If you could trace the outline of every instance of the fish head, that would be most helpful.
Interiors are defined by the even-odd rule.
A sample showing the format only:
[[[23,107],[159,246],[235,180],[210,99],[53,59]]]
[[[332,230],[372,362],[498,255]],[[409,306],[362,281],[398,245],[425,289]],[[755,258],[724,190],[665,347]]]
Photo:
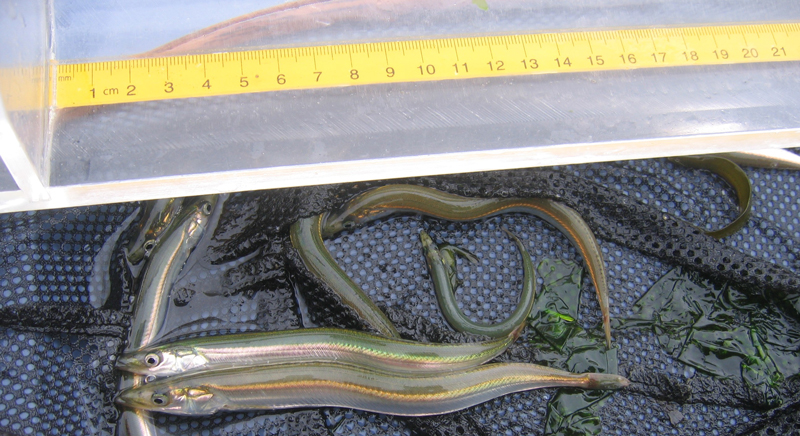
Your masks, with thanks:
[[[155,239],[144,239],[138,246],[127,254],[127,257],[131,264],[137,264],[145,258],[149,257],[153,250],[156,246],[158,241]]]
[[[152,216],[143,230],[129,247],[126,253],[129,262],[134,265],[151,256],[158,248],[162,240],[176,231],[186,232],[189,236],[198,239],[202,236],[209,218],[216,204],[216,196],[203,196],[183,204],[183,199],[171,199],[169,203],[160,206],[158,213],[151,211]]]
[[[185,227],[186,223],[191,223],[188,232],[191,233],[197,228],[204,230],[206,226],[210,216],[213,212],[218,202],[219,195],[207,195],[194,198],[185,202],[180,212],[172,221],[172,225],[166,230],[168,232]]]
[[[186,231],[190,234],[199,233],[201,235],[208,223],[209,218],[213,211],[216,205],[216,196],[204,196],[199,198],[187,208],[187,212],[188,216],[183,220],[177,222],[184,222],[189,219],[190,225]]]
[[[168,376],[198,370],[207,365],[208,360],[198,349],[191,347],[164,347],[155,349],[147,349],[125,354],[118,359],[117,368],[121,370],[137,374],[160,377]]]
[[[115,400],[117,404],[129,408],[181,415],[207,415],[212,414],[221,409],[224,405],[220,398],[209,387],[201,386],[181,387],[171,386],[168,378],[161,382],[154,382],[122,391]]]
[[[427,253],[427,251],[432,249],[436,249],[436,245],[432,239],[426,231],[422,230],[419,234],[420,240],[423,248]]]
[[[216,200],[218,196],[203,196],[197,198],[194,202],[190,202],[185,211],[187,215],[179,216],[177,221],[178,225],[175,229],[184,233],[185,237],[183,241],[183,245],[185,249],[192,250],[203,236],[209,224],[210,216],[213,212],[217,202]]]
[[[631,382],[626,378],[615,374],[595,373],[589,373],[585,375],[589,378],[589,382],[587,388],[591,389],[614,390],[629,387]]]
[[[391,210],[383,207],[365,208],[346,207],[346,206],[328,213],[324,219],[322,224],[321,231],[322,236],[326,238],[334,235],[342,231],[354,229],[372,221],[382,218],[391,214]]]
[[[323,237],[330,237],[344,230],[350,230],[370,222],[390,215],[397,212],[398,202],[402,202],[405,187],[401,185],[388,185],[367,191],[355,197],[340,207],[327,213],[321,224],[321,232]]]
[[[153,250],[158,244],[165,232],[172,224],[176,216],[180,212],[183,200],[182,198],[173,198],[149,202],[145,209],[145,215],[148,217],[136,239],[130,244],[127,257],[132,264],[137,264],[146,257],[149,257]]]
[[[433,265],[442,265],[446,267],[446,262],[438,246],[429,235],[426,231],[422,230],[419,234],[420,240],[425,258],[429,265],[429,268],[433,268]]]

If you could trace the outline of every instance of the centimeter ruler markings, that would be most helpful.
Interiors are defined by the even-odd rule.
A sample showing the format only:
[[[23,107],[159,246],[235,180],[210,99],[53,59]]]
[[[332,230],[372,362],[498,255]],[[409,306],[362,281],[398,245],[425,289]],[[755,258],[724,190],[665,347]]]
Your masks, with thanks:
[[[378,43],[366,43],[179,56],[92,63],[54,65],[55,106],[60,108],[193,97],[373,84],[446,80],[503,76],[703,65],[717,65],[800,60],[800,23],[782,24],[716,26],[454,38]]]

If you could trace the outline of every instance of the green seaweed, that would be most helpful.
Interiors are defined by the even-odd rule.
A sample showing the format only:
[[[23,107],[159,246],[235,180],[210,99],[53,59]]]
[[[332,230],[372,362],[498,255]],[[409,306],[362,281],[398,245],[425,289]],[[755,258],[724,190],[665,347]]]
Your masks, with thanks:
[[[538,265],[537,273],[543,280],[542,289],[531,312],[530,323],[536,333],[540,363],[574,372],[617,372],[617,349],[606,349],[601,325],[591,330],[586,330],[577,322],[583,269],[575,262],[545,259]],[[577,391],[573,389],[562,389],[548,402],[545,434],[574,435],[598,435],[601,430],[601,424],[596,412],[611,392],[607,391]]]
[[[710,284],[703,282],[697,283],[684,275],[673,270],[664,276],[634,304],[632,309],[634,316],[624,320],[625,327],[651,327],[658,338],[660,344],[666,349],[668,353],[673,354],[681,349],[692,327],[704,313],[709,313],[718,297],[718,292]],[[622,328],[623,326],[611,324],[616,328]]]
[[[616,328],[649,328],[655,333],[661,346],[680,361],[700,371],[720,378],[740,380],[748,387],[767,399],[772,407],[782,403],[780,388],[784,380],[800,374],[800,360],[796,357],[800,348],[800,335],[796,326],[775,307],[753,299],[726,284],[717,284],[701,279],[699,275],[676,268],[666,274],[645,293],[633,307],[633,316],[616,323]]]

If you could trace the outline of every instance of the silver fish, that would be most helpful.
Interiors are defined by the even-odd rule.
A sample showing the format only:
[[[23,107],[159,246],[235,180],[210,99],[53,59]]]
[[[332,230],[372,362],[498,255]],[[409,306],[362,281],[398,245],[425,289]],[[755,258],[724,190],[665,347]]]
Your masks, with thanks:
[[[459,344],[433,344],[386,337],[357,331],[331,328],[321,328],[259,333],[246,333],[189,339],[164,345],[148,347],[122,356],[117,363],[118,369],[148,376],[162,377],[193,372],[249,366],[312,362],[333,362],[346,363],[387,372],[415,374],[424,374],[468,369],[490,360],[503,352],[512,344],[524,327],[524,323],[520,323],[514,331],[502,338],[488,341]]]
[[[204,233],[211,213],[216,203],[217,195],[200,197],[193,205],[186,207],[183,213],[175,219],[175,224],[164,237],[162,243],[155,248],[143,278],[139,294],[136,299],[127,350],[134,350],[151,343],[162,327],[170,290],[189,255]]]
[[[383,373],[349,365],[313,363],[244,368],[232,370],[209,371],[162,379],[123,392],[115,399],[118,404],[128,407],[179,415],[208,415],[219,411],[268,410],[307,407],[344,407],[386,414],[409,416],[422,416],[448,413],[479,404],[506,394],[547,387],[570,387],[588,389],[618,389],[629,385],[628,379],[617,375],[590,373],[576,374],[527,363],[503,363],[484,365],[468,370],[421,377]]]

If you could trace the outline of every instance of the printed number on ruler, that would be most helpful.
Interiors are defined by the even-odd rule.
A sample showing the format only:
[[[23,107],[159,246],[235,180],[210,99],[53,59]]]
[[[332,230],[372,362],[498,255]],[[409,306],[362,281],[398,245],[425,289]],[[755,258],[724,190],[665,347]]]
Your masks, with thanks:
[[[195,55],[94,63],[57,65],[54,80],[57,107],[67,107],[296,89],[306,89],[355,85],[479,78],[514,75],[707,65],[733,64],[800,60],[800,24],[786,24],[725,26],[560,33],[355,44]]]

